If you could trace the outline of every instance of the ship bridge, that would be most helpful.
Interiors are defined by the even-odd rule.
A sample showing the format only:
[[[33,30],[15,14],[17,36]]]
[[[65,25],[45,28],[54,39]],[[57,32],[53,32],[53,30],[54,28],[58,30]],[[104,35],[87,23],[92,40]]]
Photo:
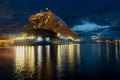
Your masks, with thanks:
[[[36,37],[39,37],[40,39],[41,36],[45,38],[45,37],[50,38],[48,37],[53,38],[57,37],[59,39],[68,40],[75,41],[79,41],[79,37],[78,36],[73,30],[68,27],[68,26],[61,18],[51,11],[47,9],[47,11],[43,12],[42,10],[38,13],[30,16],[29,19],[28,23],[25,25],[24,26],[19,32],[17,36],[17,40],[24,39],[28,39],[29,37],[29,39],[33,38],[34,34],[36,39]]]

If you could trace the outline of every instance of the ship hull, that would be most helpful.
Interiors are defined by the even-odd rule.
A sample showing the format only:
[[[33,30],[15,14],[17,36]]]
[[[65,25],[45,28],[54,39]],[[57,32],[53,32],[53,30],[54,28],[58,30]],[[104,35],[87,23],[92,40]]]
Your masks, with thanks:
[[[17,37],[13,44],[14,45],[45,45],[43,44],[48,45],[53,44],[57,44],[58,38],[57,39],[57,34],[55,32],[45,29],[37,29],[33,30],[35,29],[32,29],[28,30],[22,30],[18,33],[19,34],[15,36]]]

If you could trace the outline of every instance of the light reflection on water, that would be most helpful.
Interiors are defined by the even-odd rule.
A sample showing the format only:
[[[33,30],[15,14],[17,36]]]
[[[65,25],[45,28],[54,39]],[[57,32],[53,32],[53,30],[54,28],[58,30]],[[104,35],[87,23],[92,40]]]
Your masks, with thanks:
[[[118,59],[118,44],[116,42],[115,46],[116,58],[117,61]]]
[[[57,71],[58,78],[61,75],[62,71],[66,69],[66,68],[63,67],[68,67],[68,71],[69,70],[73,72],[72,70],[74,69],[74,52],[78,53],[76,55],[76,56],[79,61],[80,59],[79,60],[80,56],[80,47],[79,43],[78,45],[69,44],[71,45],[66,45],[50,46],[51,45],[44,46],[34,46],[36,47],[30,46],[15,46],[14,48],[15,64],[14,73],[15,71],[15,78],[23,79],[27,78],[28,79],[35,77],[38,79],[53,79],[52,74],[53,76],[53,72],[52,71],[56,69]],[[38,75],[33,75],[36,74]],[[44,69],[44,73],[43,71]]]
[[[0,60],[2,60],[4,58],[10,60],[4,61],[0,61],[0,66],[4,66],[4,68],[0,68],[1,69],[6,70],[6,74],[3,75],[7,75],[12,73],[9,70],[13,69],[12,75],[11,76],[9,75],[9,80],[12,77],[13,80],[26,80],[24,79],[31,80],[50,80],[57,79],[64,80],[69,79],[67,80],[84,79],[99,79],[118,78],[120,79],[119,77],[120,71],[120,49],[120,45],[119,43],[111,44],[92,44],[88,43],[90,44],[76,44],[62,45],[58,45],[34,46],[16,46],[8,48],[2,49],[4,48],[0,48],[0,52],[4,54],[1,54],[0,56]],[[5,79],[2,77],[0,76],[0,79]],[[8,64],[8,62],[10,62],[13,64]],[[2,72],[1,71],[0,74],[3,74],[3,70]],[[9,68],[8,66],[13,66]],[[9,56],[6,55],[10,54],[9,55]],[[6,62],[6,64],[3,63]],[[7,78],[7,77],[5,78],[6,80]],[[7,71],[6,68],[8,69]]]
[[[15,60],[15,70],[14,70],[17,75],[15,77],[19,78],[20,79],[24,79],[26,77],[32,77],[33,73],[34,75],[35,65],[35,57],[34,53],[35,55],[34,51],[34,47],[32,46],[26,46],[28,47],[24,46],[15,46],[14,48],[15,54],[14,52]]]

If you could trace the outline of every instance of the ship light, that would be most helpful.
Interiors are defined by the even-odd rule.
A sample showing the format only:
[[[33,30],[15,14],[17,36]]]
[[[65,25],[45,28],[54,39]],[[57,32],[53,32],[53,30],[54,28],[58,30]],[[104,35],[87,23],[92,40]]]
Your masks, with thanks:
[[[58,32],[57,36],[59,37],[60,35]]]
[[[39,37],[38,36],[37,41],[43,41],[43,38]]]
[[[74,39],[71,37],[67,37],[72,40]]]
[[[48,22],[48,19],[46,19],[46,22]]]
[[[32,39],[34,39],[34,36],[29,37]]]
[[[75,39],[77,40],[73,40],[79,42],[80,42],[80,39]]]
[[[16,39],[17,40],[19,40],[18,36]]]
[[[47,36],[46,41],[50,41],[50,38],[48,37]]]
[[[23,37],[18,37],[15,39],[19,40],[23,40],[25,38]]]
[[[32,36],[28,36],[30,37],[27,37],[27,39],[34,39],[36,37]]]
[[[47,17],[50,18],[50,16]]]

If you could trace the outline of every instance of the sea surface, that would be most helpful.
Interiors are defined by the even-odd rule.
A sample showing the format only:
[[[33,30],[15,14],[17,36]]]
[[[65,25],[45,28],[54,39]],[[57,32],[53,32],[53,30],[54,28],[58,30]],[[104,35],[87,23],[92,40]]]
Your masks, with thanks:
[[[111,44],[90,43],[89,43],[83,43],[79,44],[75,44],[59,45],[54,45],[34,46],[16,46],[0,47],[0,80],[104,80],[120,80],[120,45],[119,43]]]

